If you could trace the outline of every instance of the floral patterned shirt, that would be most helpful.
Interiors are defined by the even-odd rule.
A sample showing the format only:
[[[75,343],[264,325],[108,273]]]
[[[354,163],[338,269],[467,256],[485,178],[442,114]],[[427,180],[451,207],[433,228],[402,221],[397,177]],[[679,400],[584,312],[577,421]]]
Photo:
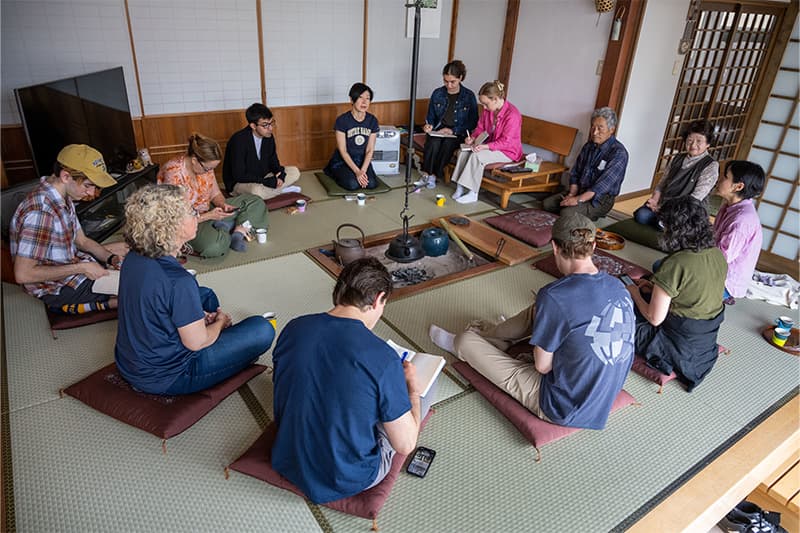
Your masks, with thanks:
[[[195,178],[191,177],[185,169],[185,155],[172,159],[162,165],[157,177],[158,183],[177,185],[183,187],[187,194],[187,198],[194,209],[199,213],[204,213],[210,210],[211,199],[222,193],[220,189],[213,170],[197,174]]]

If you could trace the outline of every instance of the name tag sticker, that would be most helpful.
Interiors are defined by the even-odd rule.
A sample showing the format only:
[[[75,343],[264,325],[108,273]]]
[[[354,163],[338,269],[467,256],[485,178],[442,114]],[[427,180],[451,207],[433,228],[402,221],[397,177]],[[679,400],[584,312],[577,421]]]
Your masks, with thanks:
[[[605,169],[607,164],[606,161],[607,160],[601,160],[597,168],[601,171]]]

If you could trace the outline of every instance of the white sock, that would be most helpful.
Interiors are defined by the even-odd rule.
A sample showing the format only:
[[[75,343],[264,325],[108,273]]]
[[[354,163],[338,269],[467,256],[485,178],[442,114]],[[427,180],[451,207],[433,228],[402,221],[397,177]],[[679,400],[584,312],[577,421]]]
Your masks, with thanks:
[[[432,323],[429,329],[429,335],[434,344],[442,349],[451,353],[455,353],[454,341],[455,335]]]
[[[302,189],[298,186],[294,185],[290,185],[282,188],[282,193],[300,193]]]
[[[478,191],[468,191],[467,193],[460,196],[455,200],[459,203],[464,204],[474,203],[478,201]]]
[[[456,200],[465,194],[468,190],[460,184],[457,184],[457,186],[456,190],[452,196],[452,198]]]

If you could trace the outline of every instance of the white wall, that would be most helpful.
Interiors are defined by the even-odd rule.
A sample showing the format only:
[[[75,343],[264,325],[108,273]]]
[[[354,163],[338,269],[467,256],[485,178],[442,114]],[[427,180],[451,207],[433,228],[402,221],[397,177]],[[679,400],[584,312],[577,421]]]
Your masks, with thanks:
[[[460,0],[459,7],[454,54],[454,59],[461,59],[467,67],[467,77],[464,84],[476,93],[484,82],[495,80],[498,76],[501,49],[504,32],[507,0]]]
[[[591,113],[594,109],[600,77],[596,72],[598,61],[604,59],[613,13],[604,13],[598,18],[593,2],[582,0],[523,0],[521,4],[509,85],[508,99],[519,108],[522,114],[579,128],[579,134],[568,162],[571,163],[587,137]]]
[[[677,53],[678,42],[682,36],[690,0],[660,0],[648,2],[642,25],[623,106],[622,115],[618,129],[618,135],[629,151],[629,160],[626,176],[621,189],[622,194],[650,188],[660,148],[679,78],[683,57]],[[675,61],[679,61],[677,74],[672,74]]]

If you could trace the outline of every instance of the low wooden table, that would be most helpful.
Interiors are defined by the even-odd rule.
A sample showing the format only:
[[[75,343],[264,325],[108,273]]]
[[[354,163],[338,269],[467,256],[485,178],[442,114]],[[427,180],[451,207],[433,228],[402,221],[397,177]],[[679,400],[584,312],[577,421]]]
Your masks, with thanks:
[[[507,208],[509,199],[512,193],[537,192],[557,192],[561,187],[560,175],[569,168],[557,162],[543,161],[538,171],[533,171],[522,173],[512,173],[504,171],[500,168],[493,169],[489,175],[485,174],[480,187],[500,195],[500,205],[503,209]]]

